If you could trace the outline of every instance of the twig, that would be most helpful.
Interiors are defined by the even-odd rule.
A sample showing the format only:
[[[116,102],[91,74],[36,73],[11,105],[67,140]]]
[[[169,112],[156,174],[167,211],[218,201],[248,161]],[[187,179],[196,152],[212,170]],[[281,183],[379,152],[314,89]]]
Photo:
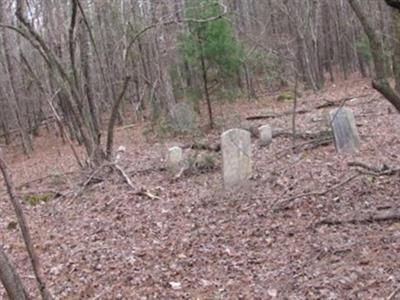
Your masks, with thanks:
[[[400,173],[400,168],[388,168],[386,165],[383,169],[369,166],[363,163],[357,162],[352,162],[347,165],[351,166],[355,166],[362,167],[368,171],[360,170],[358,169],[356,174],[354,174],[341,182],[325,190],[321,191],[315,191],[301,194],[290,197],[285,199],[278,202],[273,205],[275,211],[279,211],[287,208],[288,204],[292,202],[297,199],[314,196],[322,196],[349,183],[358,177],[366,175],[377,177],[384,176],[391,176]]]
[[[395,298],[394,297],[398,294],[399,291],[400,293],[400,287],[399,287],[388,296],[387,300],[391,300]]]
[[[376,222],[378,223],[382,222],[395,221],[399,221],[400,219],[400,211],[396,211],[384,214],[372,215],[362,218],[353,218],[346,220],[332,220],[326,219],[318,222],[313,226],[318,227],[324,225],[332,226],[336,225],[351,224],[367,224]]]
[[[298,87],[298,74],[296,71],[296,78],[294,92],[293,110],[292,117],[292,134],[293,152],[296,152],[296,117],[297,105]]]
[[[153,194],[149,191],[146,189],[142,187],[139,189],[137,189],[129,177],[123,169],[117,164],[113,164],[113,165],[115,168],[120,174],[128,185],[134,192],[135,195],[145,196],[153,200],[161,200],[161,198]]]
[[[293,110],[289,110],[291,111],[286,111],[282,113],[274,113],[272,112],[259,115],[250,116],[246,117],[246,120],[251,120],[270,119],[270,118],[272,119],[281,117],[291,115],[293,114]],[[296,110],[296,114],[305,114],[311,112],[311,110],[302,109],[300,110]]]
[[[297,199],[314,196],[323,196],[332,191],[345,185],[363,174],[359,173],[356,173],[358,174],[354,174],[341,182],[333,186],[332,187],[322,191],[315,191],[301,194],[297,195],[284,199],[280,201],[273,206],[275,206],[274,211],[278,211],[286,209],[288,204],[292,202]]]
[[[112,164],[107,162],[101,165],[91,173],[87,180],[83,183],[81,188],[78,190],[73,198],[74,199],[75,199],[82,194],[85,189],[96,175],[105,167],[107,166],[111,166]]]

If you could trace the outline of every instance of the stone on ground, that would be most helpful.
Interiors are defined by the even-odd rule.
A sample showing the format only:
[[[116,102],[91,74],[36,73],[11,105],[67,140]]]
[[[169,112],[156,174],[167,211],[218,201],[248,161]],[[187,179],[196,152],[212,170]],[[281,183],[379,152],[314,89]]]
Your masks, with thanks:
[[[259,126],[258,132],[259,130],[260,144],[262,146],[267,146],[271,144],[272,140],[272,129],[270,125],[265,125],[260,127]]]
[[[168,150],[167,165],[168,169],[171,171],[175,172],[179,170],[181,168],[183,160],[183,152],[181,148],[176,146],[174,147],[173,147]]]

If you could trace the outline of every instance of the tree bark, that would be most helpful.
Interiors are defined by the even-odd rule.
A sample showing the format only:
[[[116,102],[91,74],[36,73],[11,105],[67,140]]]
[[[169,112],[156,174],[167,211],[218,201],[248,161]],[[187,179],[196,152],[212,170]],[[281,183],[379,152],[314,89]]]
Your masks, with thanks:
[[[10,300],[25,300],[30,299],[30,297],[18,274],[6,255],[0,244],[0,279],[5,289]]]
[[[39,290],[43,300],[51,300],[52,298],[46,286],[45,282],[41,273],[39,259],[35,251],[31,236],[24,213],[23,212],[22,207],[16,195],[13,183],[5,162],[0,153],[0,170],[3,175],[4,180],[8,194],[9,194],[10,200],[16,214],[17,219],[30,260],[35,276]]]
[[[371,52],[375,69],[375,73],[374,78],[372,82],[372,86],[377,90],[400,112],[400,96],[390,85],[386,75],[384,52],[384,48],[378,34],[374,28],[372,23],[366,14],[358,0],[348,0],[350,5],[360,21],[365,32],[369,40],[370,44]]]

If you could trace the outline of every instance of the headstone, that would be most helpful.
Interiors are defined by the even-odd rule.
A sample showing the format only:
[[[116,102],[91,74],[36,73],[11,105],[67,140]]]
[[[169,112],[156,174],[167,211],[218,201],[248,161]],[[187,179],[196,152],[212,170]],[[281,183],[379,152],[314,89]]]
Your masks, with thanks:
[[[250,132],[242,129],[230,129],[222,134],[221,139],[221,144],[223,160],[223,173],[224,185],[227,190],[235,187],[239,187],[249,179],[252,171],[251,160],[251,136]]]
[[[181,148],[176,146],[174,147],[173,147],[168,150],[167,165],[167,166],[169,170],[174,172],[178,171],[181,167],[183,159],[183,152]]]
[[[266,125],[259,127],[259,131],[260,143],[261,146],[267,146],[271,144],[272,140],[272,129],[270,125]]]
[[[185,133],[189,133],[193,131],[196,127],[196,114],[191,106],[185,103],[178,103],[176,104],[175,104],[171,112],[171,124],[173,128],[176,132]]]
[[[333,134],[336,150],[339,153],[353,153],[359,150],[360,144],[360,140],[353,113],[350,109],[345,108],[333,109],[329,114],[329,118]]]

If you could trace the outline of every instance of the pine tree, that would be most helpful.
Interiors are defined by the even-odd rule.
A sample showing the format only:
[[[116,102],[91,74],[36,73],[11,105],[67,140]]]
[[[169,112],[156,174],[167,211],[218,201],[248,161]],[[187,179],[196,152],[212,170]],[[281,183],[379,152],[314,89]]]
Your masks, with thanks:
[[[217,0],[192,0],[187,2],[186,13],[187,18],[190,20],[187,32],[180,37],[180,49],[183,58],[192,69],[198,71],[201,75],[204,95],[207,102],[210,128],[214,126],[213,116],[210,96],[209,85],[211,79],[226,80],[235,77],[240,66],[241,46],[234,34],[231,22],[222,15],[221,8]]]

